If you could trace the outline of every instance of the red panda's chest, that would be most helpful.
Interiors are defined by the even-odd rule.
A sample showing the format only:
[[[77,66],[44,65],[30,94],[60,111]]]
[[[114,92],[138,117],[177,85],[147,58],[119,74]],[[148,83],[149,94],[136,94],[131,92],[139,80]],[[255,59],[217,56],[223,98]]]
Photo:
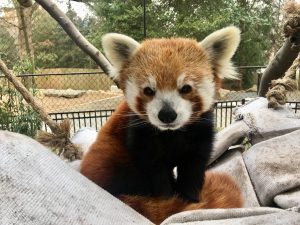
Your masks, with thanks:
[[[137,119],[138,121],[138,116],[133,116],[129,118],[127,122],[128,123],[124,138],[125,148],[133,161],[133,163],[146,170],[153,168],[159,168],[163,166],[171,169],[181,163],[181,161],[191,154],[201,155],[204,160],[208,159],[212,150],[214,134],[214,129],[212,119],[212,112],[204,113],[199,120],[180,129],[174,130],[160,131],[152,125],[148,123],[143,123],[135,126]]]

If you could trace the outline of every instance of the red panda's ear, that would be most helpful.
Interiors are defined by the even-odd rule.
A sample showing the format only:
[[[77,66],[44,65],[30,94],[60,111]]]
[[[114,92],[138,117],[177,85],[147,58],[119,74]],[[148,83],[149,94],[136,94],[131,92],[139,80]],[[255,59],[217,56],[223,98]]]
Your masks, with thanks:
[[[112,71],[111,70],[109,75],[110,75],[112,79],[117,80],[118,80],[118,77],[119,71],[122,67],[125,62],[134,54],[135,50],[139,47],[139,43],[133,39],[125,35],[114,33],[108,33],[102,37],[102,44],[105,54],[114,67]]]
[[[230,26],[225,28],[224,28],[214,32],[206,37],[204,40],[199,43],[208,53],[210,58],[211,58],[212,62],[216,68],[215,68],[220,76],[233,79],[236,79],[236,72],[233,66],[232,67],[231,59],[234,54],[235,53],[240,42],[240,29],[234,26]]]

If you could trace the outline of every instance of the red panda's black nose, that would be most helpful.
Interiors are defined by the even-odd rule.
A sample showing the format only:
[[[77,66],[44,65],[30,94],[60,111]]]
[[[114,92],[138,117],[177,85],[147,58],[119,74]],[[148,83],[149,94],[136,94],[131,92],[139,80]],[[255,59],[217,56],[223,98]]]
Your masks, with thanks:
[[[172,123],[177,118],[177,114],[168,104],[164,104],[163,108],[159,111],[158,117],[161,122],[166,123]]]

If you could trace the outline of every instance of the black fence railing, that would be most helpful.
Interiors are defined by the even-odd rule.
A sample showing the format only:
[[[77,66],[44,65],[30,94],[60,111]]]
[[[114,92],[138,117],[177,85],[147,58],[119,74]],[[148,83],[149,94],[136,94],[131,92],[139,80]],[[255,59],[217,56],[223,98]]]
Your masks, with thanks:
[[[67,118],[71,121],[72,129],[74,133],[78,130],[83,127],[92,127],[98,130],[101,128],[114,111],[113,109],[109,110],[84,111],[76,112],[53,113],[49,114],[54,121],[59,122],[66,118]],[[243,99],[238,101],[220,101],[215,103],[214,113],[215,115],[215,125],[217,130],[220,130],[231,124],[234,120],[233,116],[233,112],[236,107],[245,104],[246,100]],[[300,102],[289,102],[290,107],[294,110],[295,114],[300,112]],[[49,128],[44,124],[44,129],[49,132]]]
[[[236,107],[244,104],[245,103],[245,99],[241,99],[243,100],[233,101],[219,101],[215,103],[214,111],[215,119],[215,125],[217,129],[221,129],[224,128],[233,122],[233,111]]]
[[[295,113],[298,114],[300,113],[300,102],[290,102],[286,103],[290,105],[288,106],[290,106],[292,110],[294,110]]]
[[[60,122],[65,119],[68,118],[70,121],[72,130],[74,133],[83,127],[92,127],[98,130],[101,128],[114,111],[115,110],[96,110],[92,111],[87,111],[69,112],[55,113],[51,113],[49,114],[52,119],[56,122]],[[44,129],[49,132],[49,127],[46,125],[44,125]]]

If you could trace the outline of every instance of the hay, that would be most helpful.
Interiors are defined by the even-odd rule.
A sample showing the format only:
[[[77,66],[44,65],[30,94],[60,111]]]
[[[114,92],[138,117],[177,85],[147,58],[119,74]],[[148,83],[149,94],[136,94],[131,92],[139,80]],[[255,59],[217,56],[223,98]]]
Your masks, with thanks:
[[[281,105],[284,105],[287,101],[287,92],[290,91],[294,91],[296,88],[296,81],[291,79],[287,77],[283,77],[285,78],[274,80],[273,80],[270,88],[266,96],[269,102],[268,107],[276,109],[277,108]]]
[[[81,158],[83,154],[79,147],[70,142],[70,122],[67,118],[61,122],[58,126],[57,132],[53,133],[49,133],[44,131],[39,130],[36,137],[36,140],[42,144],[54,150],[54,151],[58,151],[57,154],[61,157],[70,161],[73,161],[77,159],[81,159]]]
[[[300,27],[300,4],[295,2],[289,1],[291,2],[287,2],[284,7],[284,14],[283,14],[285,21],[283,31],[285,37],[293,37],[297,36],[297,33],[299,33]]]

